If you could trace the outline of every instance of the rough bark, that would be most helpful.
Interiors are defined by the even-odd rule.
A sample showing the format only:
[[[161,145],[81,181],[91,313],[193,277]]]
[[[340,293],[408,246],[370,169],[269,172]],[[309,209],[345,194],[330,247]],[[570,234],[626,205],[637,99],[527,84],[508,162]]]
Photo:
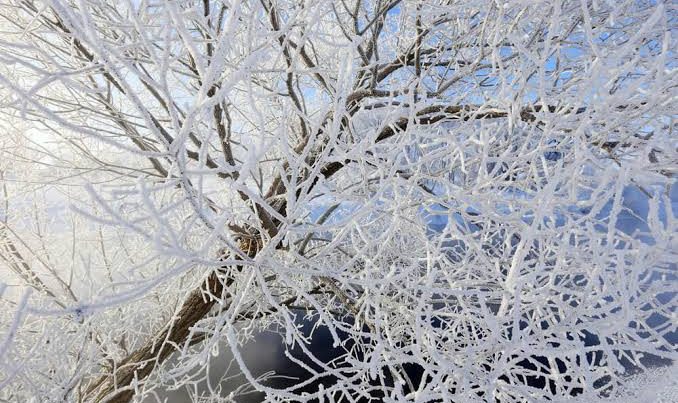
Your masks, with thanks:
[[[193,290],[184,301],[179,311],[163,329],[154,337],[123,360],[116,364],[112,372],[99,378],[88,389],[86,399],[98,402],[121,403],[129,402],[135,394],[134,383],[142,381],[149,376],[155,367],[162,364],[174,351],[188,342],[191,329],[196,323],[207,316],[218,300],[212,296],[220,296],[225,297],[225,292],[235,282],[235,277],[227,269],[212,272],[201,286]],[[260,248],[260,243],[251,239],[239,242],[239,247],[249,258],[255,258]],[[235,268],[240,271],[241,266]]]

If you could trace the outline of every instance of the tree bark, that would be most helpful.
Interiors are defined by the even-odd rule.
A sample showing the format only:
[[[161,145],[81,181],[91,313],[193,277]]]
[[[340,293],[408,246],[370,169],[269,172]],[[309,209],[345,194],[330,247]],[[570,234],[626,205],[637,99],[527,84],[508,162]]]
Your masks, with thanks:
[[[234,283],[235,277],[229,274],[224,278],[220,276],[225,271],[219,270],[211,273],[207,278],[204,284],[191,292],[183,303],[179,311],[159,333],[140,348],[115,365],[112,373],[101,377],[90,386],[86,393],[86,399],[98,402],[121,403],[129,402],[135,394],[134,384],[147,378],[155,367],[163,363],[174,351],[185,343],[190,342],[189,337],[191,329],[197,322],[206,317],[217,301],[208,295],[221,296]],[[239,247],[249,258],[254,258],[261,247],[261,243],[253,237],[239,242]],[[243,266],[236,266],[237,271],[241,270]]]

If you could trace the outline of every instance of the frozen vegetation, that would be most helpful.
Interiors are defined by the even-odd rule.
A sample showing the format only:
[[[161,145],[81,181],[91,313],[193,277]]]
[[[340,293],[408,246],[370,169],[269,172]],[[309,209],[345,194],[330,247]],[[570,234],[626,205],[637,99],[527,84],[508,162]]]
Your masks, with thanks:
[[[675,360],[678,356],[678,208],[676,110],[678,94],[678,10],[673,1],[651,0],[157,0],[0,0],[0,402],[155,402],[176,395],[197,402],[456,402],[676,401]]]

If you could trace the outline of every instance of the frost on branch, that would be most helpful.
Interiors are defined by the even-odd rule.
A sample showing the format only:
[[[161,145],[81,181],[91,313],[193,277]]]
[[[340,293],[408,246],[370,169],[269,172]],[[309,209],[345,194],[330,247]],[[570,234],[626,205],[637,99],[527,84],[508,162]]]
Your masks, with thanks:
[[[642,371],[653,361],[676,358],[677,143],[674,132],[676,93],[676,10],[662,1],[466,1],[330,0],[188,1],[7,0],[0,5],[0,202],[0,397],[12,401],[156,401],[166,389],[185,388],[195,401],[231,401],[257,390],[271,401],[557,401],[575,396],[584,399],[615,396],[629,371]],[[253,370],[242,349],[264,332],[276,332],[289,360],[305,374],[304,380]],[[320,331],[328,333],[334,360],[310,345]],[[232,360],[228,370],[214,362],[223,349]],[[233,387],[233,370],[243,385]]]

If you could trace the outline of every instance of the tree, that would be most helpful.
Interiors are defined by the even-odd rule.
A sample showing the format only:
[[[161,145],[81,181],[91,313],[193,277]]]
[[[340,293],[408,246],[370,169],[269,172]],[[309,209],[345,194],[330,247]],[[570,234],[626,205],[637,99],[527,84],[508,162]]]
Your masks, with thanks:
[[[0,230],[2,316],[0,391],[10,401],[140,401],[163,387],[193,385],[202,378],[212,353],[227,343],[248,383],[272,401],[357,401],[369,397],[386,401],[546,401],[575,395],[604,396],[623,380],[624,364],[644,368],[643,354],[675,359],[677,350],[668,337],[676,331],[676,219],[675,192],[676,10],[663,1],[482,1],[316,0],[190,1],[4,0],[0,5],[0,111],[3,115],[0,162],[3,189]],[[243,343],[265,329],[277,331],[319,388],[303,395],[304,382],[279,390],[249,371],[238,352]],[[302,317],[329,331],[341,356],[329,363],[316,358],[298,324]],[[195,399],[231,399],[218,389],[195,393]]]

